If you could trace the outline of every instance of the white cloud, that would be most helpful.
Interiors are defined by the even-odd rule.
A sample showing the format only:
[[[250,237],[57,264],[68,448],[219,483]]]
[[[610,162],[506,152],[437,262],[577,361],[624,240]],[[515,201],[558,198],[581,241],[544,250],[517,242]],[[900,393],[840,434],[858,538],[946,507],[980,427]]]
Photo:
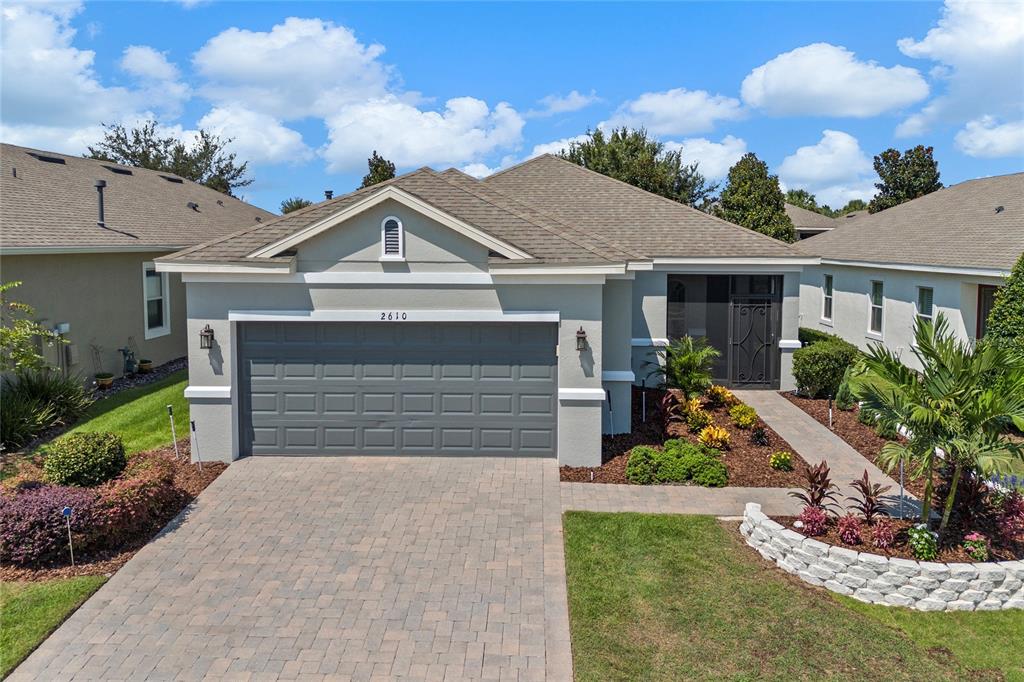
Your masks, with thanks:
[[[531,117],[544,117],[581,110],[601,100],[592,89],[589,94],[582,94],[576,90],[573,90],[566,95],[551,94],[538,101],[542,108],[537,110],[532,110],[526,114]]]
[[[700,172],[710,180],[718,180],[727,176],[729,168],[737,162],[747,151],[747,144],[743,139],[727,134],[720,142],[713,142],[705,138],[693,138],[685,139],[680,142],[669,141],[665,143],[666,149],[673,151],[680,151],[684,163],[698,162]]]
[[[286,162],[293,163],[310,159],[313,155],[312,150],[307,147],[298,132],[284,126],[281,122],[266,114],[255,112],[239,107],[215,107],[198,121],[198,126],[225,138],[233,138],[230,147],[240,158],[255,163],[277,163]]]
[[[945,90],[919,111],[907,118],[896,130],[898,136],[916,136],[927,132],[935,122],[962,122],[988,115],[1013,119],[1018,119],[1024,106],[1024,30],[1024,10],[1019,2],[983,2],[975,0],[947,0],[941,17],[922,39],[904,38],[898,41],[898,48],[907,56],[937,62],[931,71],[933,78],[945,84]]]
[[[988,158],[1015,156],[1024,156],[1024,120],[1000,124],[992,116],[985,116],[968,122],[964,128],[955,135],[956,147],[969,156]]]
[[[558,154],[564,150],[568,150],[571,144],[582,142],[590,138],[588,135],[582,134],[575,136],[561,139],[545,143],[538,144],[533,147],[527,158],[533,158],[545,154]]]
[[[136,77],[155,80],[170,81],[177,80],[180,74],[178,68],[166,58],[166,53],[162,53],[149,46],[132,45],[125,48],[121,61],[121,68]]]
[[[477,178],[484,178],[496,172],[502,168],[499,166],[492,168],[483,163],[472,163],[462,167],[461,171]]]
[[[917,70],[903,66],[883,67],[872,61],[857,61],[855,54],[845,48],[825,43],[815,43],[781,54],[751,71],[741,85],[741,95],[745,104],[762,109],[771,115],[812,115],[870,117],[920,101],[928,95],[929,85]]]
[[[662,92],[648,92],[621,105],[609,120],[598,124],[603,129],[622,126],[645,128],[654,135],[684,135],[712,130],[718,121],[740,119],[744,114],[737,99],[721,95],[713,95],[703,90],[690,91],[684,88],[677,88]]]
[[[785,158],[778,168],[779,179],[785,188],[803,188],[816,195],[818,202],[838,207],[855,198],[867,200],[873,196],[875,179],[871,162],[860,147],[857,139],[842,131],[824,130],[820,141],[816,144],[801,147]]]
[[[364,163],[369,150],[374,149],[401,167],[472,162],[499,149],[518,145],[525,120],[510,106],[502,101],[492,109],[484,101],[470,97],[448,99],[443,111],[424,111],[393,96],[347,105],[327,118],[330,140],[322,151],[331,171],[355,169]]]

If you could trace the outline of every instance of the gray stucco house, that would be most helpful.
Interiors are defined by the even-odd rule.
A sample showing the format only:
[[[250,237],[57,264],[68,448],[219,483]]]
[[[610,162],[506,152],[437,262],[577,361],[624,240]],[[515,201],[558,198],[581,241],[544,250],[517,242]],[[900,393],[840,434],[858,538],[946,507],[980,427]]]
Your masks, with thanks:
[[[185,291],[178,274],[157,272],[153,262],[158,257],[277,217],[271,213],[175,175],[57,153],[4,144],[0,148],[0,270],[3,282],[22,281],[22,285],[9,293],[12,299],[31,305],[42,324],[61,331],[68,343],[44,349],[48,361],[70,374],[79,374],[88,381],[99,370],[120,375],[124,364],[119,348],[134,347],[139,356],[159,364],[186,355]]]
[[[602,434],[630,430],[631,386],[646,376],[653,349],[682,334],[705,336],[724,353],[716,377],[728,385],[771,389],[791,387],[791,351],[797,347],[800,270],[818,261],[785,244],[551,156],[541,156],[480,181],[453,169],[439,172],[426,168],[157,259],[157,271],[180,274],[186,286],[189,346],[189,400],[203,457],[231,459],[250,454],[464,454],[557,456],[564,465],[599,465]]]

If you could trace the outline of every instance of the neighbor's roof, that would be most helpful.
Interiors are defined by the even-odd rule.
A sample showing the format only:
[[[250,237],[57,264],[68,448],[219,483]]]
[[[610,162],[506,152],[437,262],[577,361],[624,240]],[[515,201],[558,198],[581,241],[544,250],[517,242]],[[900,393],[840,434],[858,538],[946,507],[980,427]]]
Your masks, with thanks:
[[[836,219],[811,210],[788,203],[785,203],[785,211],[791,220],[794,226],[797,230],[806,229],[813,229],[817,230],[828,229],[832,229],[838,227],[839,223]]]
[[[798,245],[803,252],[829,259],[898,264],[994,269],[1008,272],[1024,250],[1024,172],[967,181],[874,214],[860,215],[834,230],[808,238]]]
[[[480,181],[452,168],[440,173],[426,167],[393,179],[283,216],[277,220],[241,230],[232,235],[169,255],[163,259],[187,262],[245,261],[248,255],[333,215],[391,185],[472,226],[531,255],[527,261],[503,261],[507,265],[535,263],[621,263],[663,257],[807,257],[789,245],[548,155],[541,156]]]
[[[172,174],[124,166],[109,162],[2,144],[0,150],[0,250],[29,249],[52,250],[101,248],[114,250],[150,247],[179,248],[237,231],[240,227],[275,218],[274,214]],[[104,180],[105,228],[97,225],[98,194],[94,182]]]

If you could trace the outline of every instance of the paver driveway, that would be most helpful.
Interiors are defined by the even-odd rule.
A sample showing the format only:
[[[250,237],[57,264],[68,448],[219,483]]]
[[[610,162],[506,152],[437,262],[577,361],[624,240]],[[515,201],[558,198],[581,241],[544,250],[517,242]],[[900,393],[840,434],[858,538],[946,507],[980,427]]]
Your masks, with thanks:
[[[141,551],[18,668],[11,679],[379,679],[433,679],[570,680],[571,668],[557,463],[549,459],[437,458],[275,458],[240,459],[208,488],[182,521]]]

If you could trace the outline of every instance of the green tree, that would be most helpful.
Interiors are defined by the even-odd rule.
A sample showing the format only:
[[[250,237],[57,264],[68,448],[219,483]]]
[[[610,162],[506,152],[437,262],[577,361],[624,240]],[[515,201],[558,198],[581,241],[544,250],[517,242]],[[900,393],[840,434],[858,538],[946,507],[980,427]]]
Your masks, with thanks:
[[[0,283],[0,372],[42,369],[47,364],[39,351],[43,344],[50,345],[63,342],[63,337],[32,319],[35,313],[32,307],[24,303],[12,300],[8,297],[7,292],[21,285],[20,281]]]
[[[203,129],[199,129],[197,138],[189,144],[173,135],[164,136],[160,133],[157,121],[151,120],[138,127],[128,128],[120,124],[104,125],[103,139],[88,148],[87,158],[97,159],[174,174],[186,179],[199,183],[225,194],[232,195],[234,190],[251,184],[254,179],[246,177],[248,171],[247,162],[239,162],[235,154],[226,150],[233,138],[221,138]]]
[[[852,199],[844,206],[834,212],[835,216],[839,216],[846,215],[850,213],[867,209],[868,205],[864,200],[858,199]]]
[[[758,159],[754,153],[747,153],[729,170],[726,187],[722,192],[719,203],[715,210],[716,215],[729,221],[786,242],[795,242],[796,234],[793,223],[784,210],[785,198],[780,188],[777,176],[769,174],[766,163]]]
[[[897,149],[890,148],[875,156],[873,166],[882,182],[874,184],[878,192],[868,205],[869,213],[875,213],[925,195],[942,188],[937,162],[933,159],[933,148],[919,145],[900,153]]]
[[[933,492],[933,474],[940,460],[948,463],[952,472],[939,530],[940,534],[945,531],[961,477],[966,472],[980,475],[1006,473],[1012,462],[1024,460],[1024,448],[1004,435],[1010,425],[1024,429],[1024,360],[993,344],[972,345],[958,340],[944,315],[939,314],[934,321],[919,317],[915,323],[915,342],[911,349],[921,366],[920,371],[907,367],[896,353],[879,344],[872,345],[862,362],[850,377],[850,388],[862,403],[862,408],[876,412],[883,424],[905,426],[909,434],[906,442],[890,441],[882,449],[878,460],[890,471],[901,462],[909,464],[915,477],[925,477],[926,486],[922,501],[921,523],[929,523]]]
[[[817,203],[815,195],[804,189],[791,189],[786,192],[785,199],[786,203],[817,212],[819,212],[820,208]]]
[[[365,188],[394,178],[396,173],[396,168],[394,163],[381,156],[374,150],[371,157],[367,159],[368,167],[368,172],[363,178],[362,183],[360,188]]]
[[[985,340],[1001,345],[1015,347],[1024,354],[1024,253],[1018,259],[1004,285],[996,292],[994,305],[987,319]]]
[[[283,215],[313,205],[313,202],[297,196],[282,201],[280,205],[280,210]]]
[[[587,132],[587,139],[570,143],[569,148],[559,153],[561,157],[583,167],[638,187],[644,190],[690,206],[698,206],[717,190],[717,184],[711,183],[699,172],[698,163],[684,164],[680,151],[667,151],[663,143],[650,137],[643,128],[632,130],[624,127],[612,130],[609,136],[599,129]]]

